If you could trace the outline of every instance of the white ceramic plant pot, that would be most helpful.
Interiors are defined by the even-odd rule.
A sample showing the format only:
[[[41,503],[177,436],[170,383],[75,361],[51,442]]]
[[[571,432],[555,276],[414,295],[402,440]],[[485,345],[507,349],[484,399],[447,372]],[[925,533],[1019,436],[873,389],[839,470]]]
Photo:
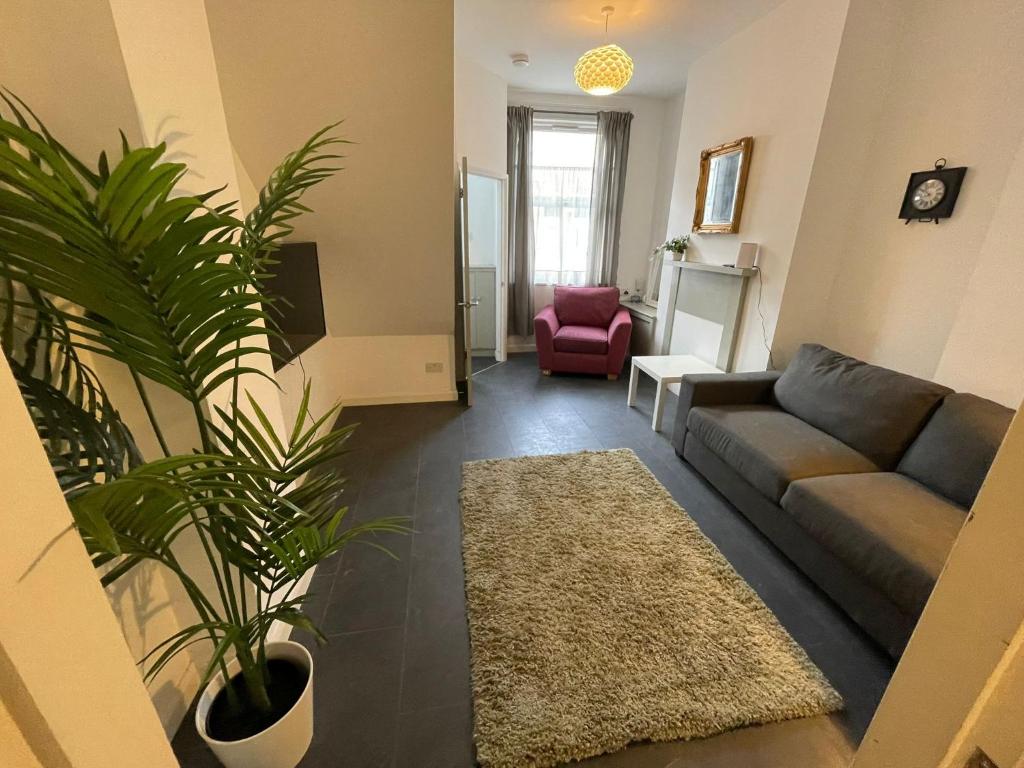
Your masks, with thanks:
[[[684,252],[670,251],[672,255],[673,260],[678,261],[684,260],[685,254],[685,250]]]
[[[223,675],[219,675],[207,686],[197,705],[195,721],[199,734],[226,768],[295,768],[309,748],[313,735],[313,671],[312,658],[305,646],[291,641],[267,643],[266,648],[267,659],[285,659],[303,667],[308,671],[307,683],[299,699],[283,717],[267,729],[246,739],[227,742],[211,738],[207,732],[207,716],[216,696],[225,685]],[[240,670],[236,659],[228,665],[228,672],[231,677]]]

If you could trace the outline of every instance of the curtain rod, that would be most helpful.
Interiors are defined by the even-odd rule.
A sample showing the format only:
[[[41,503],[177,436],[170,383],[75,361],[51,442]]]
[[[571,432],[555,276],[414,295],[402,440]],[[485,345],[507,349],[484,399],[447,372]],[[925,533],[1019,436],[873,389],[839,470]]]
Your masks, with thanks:
[[[590,112],[582,111],[547,109],[538,109],[534,108],[534,113],[547,114],[559,114],[585,116],[596,116],[597,110]]]

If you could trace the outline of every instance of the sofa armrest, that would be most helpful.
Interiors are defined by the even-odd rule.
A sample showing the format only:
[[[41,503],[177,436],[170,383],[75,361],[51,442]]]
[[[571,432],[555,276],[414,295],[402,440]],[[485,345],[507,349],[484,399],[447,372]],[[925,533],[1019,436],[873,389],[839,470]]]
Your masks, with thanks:
[[[608,329],[608,339],[609,347],[607,373],[612,374],[617,374],[621,372],[624,361],[629,348],[632,326],[632,317],[627,309],[618,309]]]
[[[677,455],[682,455],[687,429],[687,419],[691,408],[701,406],[766,404],[770,402],[774,385],[781,375],[781,371],[766,371],[762,372],[719,374],[689,374],[684,376],[681,382],[675,424],[672,437],[672,443]]]
[[[534,331],[539,367],[543,370],[551,370],[554,352],[553,339],[560,327],[553,305],[548,305],[539,311],[534,319]]]

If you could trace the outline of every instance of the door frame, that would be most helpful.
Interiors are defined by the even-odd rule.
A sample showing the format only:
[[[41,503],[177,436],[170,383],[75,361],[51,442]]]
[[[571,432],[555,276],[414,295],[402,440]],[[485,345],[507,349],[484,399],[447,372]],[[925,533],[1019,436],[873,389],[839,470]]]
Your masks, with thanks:
[[[463,155],[457,165],[457,191],[458,229],[456,236],[459,244],[456,265],[456,296],[457,318],[461,318],[462,325],[461,342],[461,354],[463,371],[465,378],[465,401],[467,406],[473,406],[472,357],[472,316],[471,312],[473,304],[470,293],[470,250],[469,227],[469,174],[467,158]],[[458,352],[459,339],[456,339],[456,348]]]
[[[507,361],[507,291],[508,267],[508,173],[499,173],[474,165],[468,165],[468,174],[494,179],[500,183],[500,238],[498,263],[495,271],[496,287],[495,359],[500,362]]]

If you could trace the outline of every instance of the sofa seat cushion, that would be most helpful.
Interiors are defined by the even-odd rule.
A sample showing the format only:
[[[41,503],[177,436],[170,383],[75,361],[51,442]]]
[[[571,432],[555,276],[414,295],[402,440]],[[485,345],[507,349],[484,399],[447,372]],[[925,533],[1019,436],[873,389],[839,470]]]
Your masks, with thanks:
[[[708,448],[769,499],[778,503],[791,482],[802,478],[845,473],[875,472],[879,469],[874,463],[836,439],[778,408],[768,405],[735,405],[691,408],[687,421],[688,430]]]
[[[803,479],[790,485],[782,500],[782,507],[807,533],[911,616],[920,614],[966,517],[966,511],[911,479],[897,473],[871,473]]]
[[[553,337],[553,344],[555,351],[573,353],[596,354],[608,354],[608,329],[591,326],[579,325],[562,325]]]

